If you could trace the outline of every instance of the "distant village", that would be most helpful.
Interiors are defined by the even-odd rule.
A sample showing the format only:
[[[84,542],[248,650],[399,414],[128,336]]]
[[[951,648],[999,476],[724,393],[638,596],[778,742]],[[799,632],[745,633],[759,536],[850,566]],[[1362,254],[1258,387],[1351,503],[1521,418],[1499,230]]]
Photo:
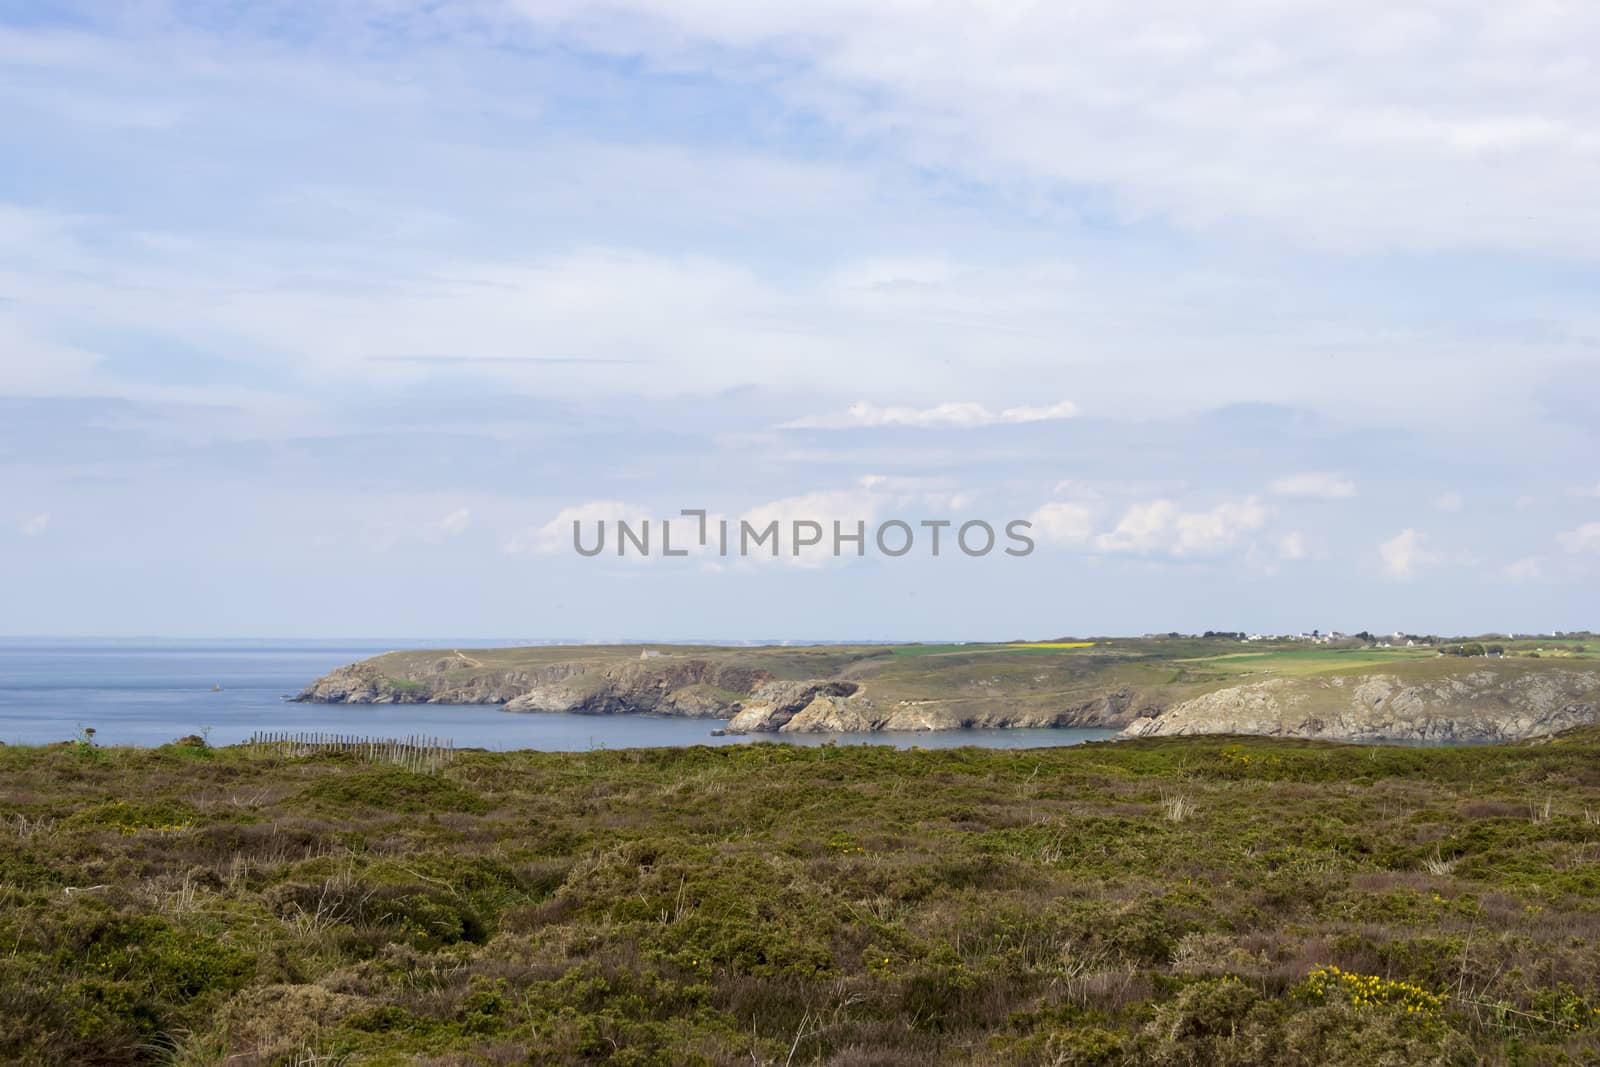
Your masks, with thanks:
[[[1365,631],[1351,635],[1340,631],[1323,632],[1315,629],[1309,632],[1279,635],[1265,634],[1251,634],[1241,639],[1248,642],[1283,641],[1300,641],[1316,644],[1329,644],[1359,641],[1371,646],[1383,648],[1396,647],[1412,647],[1435,644],[1437,640],[1430,636],[1408,634],[1397,631],[1387,635],[1374,635]]]
[[[1314,644],[1348,644],[1358,642],[1375,647],[1412,647],[1432,645],[1440,642],[1437,637],[1396,632],[1386,635],[1375,635],[1367,631],[1351,634],[1336,630],[1326,632],[1315,629],[1309,632],[1287,633],[1248,633],[1241,631],[1217,631],[1209,630],[1197,635],[1174,632],[1164,633],[1148,633],[1142,636],[1148,639],[1196,637],[1207,639],[1235,640],[1248,643],[1299,642]]]
[[[1301,642],[1316,645],[1364,646],[1374,648],[1435,648],[1441,654],[1500,657],[1508,650],[1496,641],[1548,641],[1553,643],[1564,640],[1594,640],[1596,635],[1588,631],[1567,632],[1553,631],[1542,634],[1503,633],[1467,638],[1415,634],[1398,631],[1382,635],[1364,631],[1353,633],[1314,630],[1295,633],[1247,633],[1240,631],[1207,631],[1200,635],[1172,634],[1146,634],[1146,638],[1164,638],[1199,637],[1209,639],[1237,640],[1243,643],[1268,643]],[[1582,651],[1583,645],[1576,645],[1569,650]]]

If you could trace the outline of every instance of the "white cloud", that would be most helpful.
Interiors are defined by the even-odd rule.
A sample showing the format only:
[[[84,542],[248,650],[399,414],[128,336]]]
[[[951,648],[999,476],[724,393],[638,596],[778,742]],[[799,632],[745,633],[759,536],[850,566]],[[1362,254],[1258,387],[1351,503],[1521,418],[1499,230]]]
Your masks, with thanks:
[[[1600,499],[1600,482],[1591,487],[1576,487],[1568,491],[1569,495],[1581,498]]]
[[[1279,478],[1270,485],[1271,492],[1276,495],[1313,498],[1330,500],[1351,498],[1356,495],[1356,487],[1353,481],[1335,474],[1323,472],[1306,472]]]
[[[6,308],[7,301],[0,296],[0,349],[7,357],[0,361],[0,394],[45,395],[82,394],[93,390],[96,359],[92,353],[42,337],[44,332],[20,322],[16,312]],[[6,282],[4,259],[0,256],[0,287]]]
[[[1006,424],[1017,424],[1068,419],[1078,414],[1076,405],[1068,400],[1051,405],[1014,407],[995,411],[977,402],[951,402],[924,408],[900,406],[880,406],[865,402],[855,403],[843,414],[804,417],[784,424],[783,428],[863,428],[896,427],[930,428],[939,427],[964,429]]]
[[[1436,497],[1433,502],[1435,508],[1441,511],[1449,513],[1459,513],[1465,509],[1465,501],[1463,495],[1458,492],[1450,491]]]
[[[862,489],[878,493],[923,501],[931,506],[938,506],[940,502],[952,507],[965,507],[973,500],[973,494],[953,487],[948,478],[928,475],[895,475],[867,474],[858,479],[856,484]]]
[[[1113,225],[1159,217],[1219,235],[1224,248],[1264,227],[1387,240],[1433,211],[1458,212],[1468,223],[1434,228],[1429,241],[1496,241],[1465,197],[1432,195],[1463,178],[1460,160],[1413,165],[1406,149],[1482,153],[1523,139],[1519,155],[1552,145],[1573,120],[1503,113],[1510,93],[1477,94],[1469,78],[1416,81],[1402,56],[1369,45],[1379,19],[1361,4],[1309,13],[1342,63],[1374,64],[1407,91],[1397,98],[1358,80],[1357,100],[1325,60],[1295,62],[1308,44],[1252,3],[1227,3],[1210,18],[1164,2],[1150,23],[1118,14],[1107,1],[1020,10],[997,22],[978,6],[883,5],[868,14],[825,0],[803,16],[641,0],[601,5],[525,0],[516,6],[552,39],[642,59],[636,77],[693,70],[727,90],[779,62],[786,76],[762,90],[790,96],[779,116],[803,114],[887,167],[823,141],[819,160],[740,147],[708,152],[669,125],[646,145],[600,143],[617,134],[603,125],[509,149],[503,128],[438,129],[480,105],[539,108],[541,102],[492,84],[493,64],[456,25],[415,10],[406,16],[437,31],[437,52],[351,64],[343,33],[312,17],[292,57],[241,27],[162,26],[201,48],[84,30],[66,55],[36,68],[47,97],[83,90],[130,106],[153,83],[187,112],[185,145],[212,161],[230,159],[230,130],[273,126],[308,98],[336,101],[323,124],[361,138],[348,155],[382,161],[398,148],[441,136],[477,164],[466,187],[426,168],[399,188],[357,165],[317,169],[317,148],[222,175],[240,198],[327,198],[300,227],[248,211],[227,228],[162,234],[149,216],[71,216],[47,221],[52,241],[25,240],[41,220],[17,222],[29,258],[0,287],[26,310],[32,338],[148,334],[312,385],[416,386],[444,379],[586,398],[617,376],[638,392],[675,395],[751,382],[782,388],[848,381],[857,396],[891,396],[914,411],[969,393],[974,367],[991,367],[1100,412],[1111,398],[1173,409],[1252,399],[1405,405],[1417,380],[1474,394],[1491,387],[1441,373],[1419,349],[1459,362],[1460,348],[1382,312],[1330,335],[1325,308],[1270,266],[1255,275],[1232,256],[1200,280],[1169,263],[1123,274],[1104,261],[995,257],[993,245],[950,251],[1009,215],[1008,194],[1050,227],[1086,200]],[[682,233],[779,213],[848,238],[822,253],[782,232],[753,245],[712,235],[690,255],[680,235],[614,225],[621,204],[673,202]],[[1558,214],[1543,186],[1585,191],[1560,226],[1562,240],[1582,239],[1597,214],[1581,167],[1530,166],[1518,172],[1538,189],[1512,193],[1499,168],[1477,188],[1514,209],[1506,225],[1537,225]],[[913,171],[970,180],[975,204],[954,215],[891,175]],[[1502,36],[1466,36],[1474,48],[1570,49],[1570,39],[1521,18]],[[555,223],[548,245],[469,236],[497,232],[508,203]],[[1292,338],[1317,351],[1358,334],[1370,340],[1339,362],[1275,351]],[[1329,152],[1359,154],[1400,183],[1369,182],[1359,170],[1307,162]],[[66,373],[54,353],[0,361],[0,376]],[[117,392],[88,353],[78,394]],[[46,50],[55,34],[14,30],[13,52]],[[1237,316],[1245,301],[1270,302],[1274,316]],[[901,225],[926,210],[927,239]],[[284,95],[260,101],[257,84],[281,86]],[[1438,109],[1407,97],[1440,92]],[[1386,367],[1385,391],[1363,384]],[[1514,68],[1555,77],[1543,62]],[[1467,11],[1463,26],[1499,17]],[[1537,108],[1564,108],[1541,92]],[[1075,63],[1056,59],[1068,39]]]
[[[318,413],[307,397],[347,407],[350,385],[367,390],[481,389],[587,403],[607,387],[658,397],[722,391],[744,385],[809,395],[846,386],[858,396],[895,396],[900,403],[812,407],[800,427],[979,426],[1064,419],[1079,409],[1066,401],[995,407],[969,399],[975,384],[1028,381],[1042,397],[1075,396],[1085,411],[1129,410],[1153,418],[1251,398],[1300,404],[1308,394],[1345,411],[1396,404],[1414,388],[1447,386],[1469,394],[1461,408],[1502,409],[1487,378],[1442,373],[1465,358],[1460,347],[1414,336],[1405,365],[1395,366],[1389,346],[1333,337],[1315,321],[1316,305],[1266,273],[1171,282],[1165,293],[1176,309],[1291,297],[1301,309],[1277,325],[1242,325],[1236,315],[1188,310],[1136,315],[1151,302],[1148,277],[1136,271],[1084,272],[1056,259],[1010,260],[997,267],[980,248],[944,281],[930,272],[915,284],[851,288],[837,282],[878,234],[785,272],[756,250],[720,248],[717,256],[579,243],[527,254],[435,248],[422,241],[381,246],[328,222],[335,253],[295,235],[127,233],[118,219],[51,220],[64,237],[22,246],[62,250],[40,263],[32,250],[10,270],[0,256],[0,325],[0,391],[117,397],[155,388],[113,371],[160,372],[159,358],[133,362],[110,353],[66,348],[59,338],[158,337],[244,382],[257,372],[284,382],[281,393],[238,387],[222,401],[249,414],[265,436]],[[1337,342],[1352,346],[1345,362],[1300,360],[1292,371],[1250,349],[1270,349],[1284,358]],[[1391,388],[1376,392],[1359,384],[1382,370]],[[592,219],[574,206],[573,226]]]
[[[1114,529],[1095,538],[1095,546],[1105,552],[1149,553],[1160,552],[1180,557],[1215,554],[1236,544],[1243,535],[1262,528],[1270,512],[1258,499],[1252,497],[1239,501],[1224,502],[1207,511],[1185,512],[1171,500],[1157,500],[1135,504],[1126,511]]]
[[[1151,552],[1163,547],[1169,542],[1171,530],[1180,511],[1174,502],[1167,500],[1158,500],[1136,504],[1130,507],[1112,531],[1099,535],[1096,539],[1096,546],[1106,552]]]
[[[1288,561],[1297,561],[1305,559],[1308,554],[1308,547],[1303,533],[1299,531],[1290,531],[1279,540],[1278,549],[1279,558]]]
[[[1085,505],[1063,502],[1051,502],[1036,510],[1029,518],[1033,525],[1033,532],[1041,541],[1059,545],[1079,545],[1088,543],[1093,533],[1093,511]]]
[[[1308,5],[1236,0],[1201,6],[1162,0],[1133,17],[1115,0],[1010,7],[1000,19],[988,5],[920,0],[863,8],[836,0],[796,5],[627,0],[596,6],[564,0],[516,0],[524,16],[583,47],[736,78],[761,78],[761,89],[859,139],[875,139],[916,164],[1014,188],[1020,197],[1056,185],[1105,191],[1123,219],[1162,218],[1187,229],[1262,231],[1309,245],[1364,249],[1496,249],[1597,252],[1600,218],[1591,190],[1600,184],[1600,137],[1593,126],[1587,71],[1600,13],[1584,4],[1463,4],[1444,11],[1397,7],[1374,0]]]
[[[1070,418],[1078,409],[1068,401],[993,408],[969,401],[930,403],[970,387],[975,365],[1034,379],[1063,377],[1052,341],[1083,305],[1116,301],[1057,284],[1064,267],[1050,260],[964,271],[942,286],[859,290],[839,286],[827,271],[854,263],[854,247],[791,278],[748,250],[714,257],[584,243],[529,255],[470,254],[430,249],[421,241],[387,251],[346,234],[336,256],[317,243],[272,236],[140,234],[140,241],[172,246],[153,256],[110,219],[50,220],[62,239],[27,244],[28,227],[12,225],[27,258],[1,259],[0,346],[16,358],[0,362],[0,391],[81,395],[129,395],[127,378],[106,372],[101,352],[69,348],[53,337],[160,337],[243,376],[258,368],[293,382],[292,395],[338,391],[353,383],[376,389],[417,389],[438,383],[588,400],[606,386],[659,396],[724,390],[756,381],[765,388],[810,393],[836,382],[867,394],[904,390],[904,405],[858,404],[846,411],[796,421],[800,427],[927,426],[955,428]],[[65,249],[39,262],[36,247]]]
[[[461,508],[451,512],[425,528],[422,535],[423,540],[430,543],[437,543],[464,533],[472,524],[471,510],[467,508]]]
[[[864,551],[870,555],[876,550],[872,542],[878,517],[890,498],[871,490],[824,490],[776,500],[753,507],[729,523],[730,555],[739,555],[738,539],[743,522],[759,532],[775,521],[778,531],[776,557],[764,546],[741,558],[757,563],[774,561],[809,567],[853,558],[857,548],[853,542],[841,542],[839,557],[833,555],[835,522],[843,535],[853,536],[864,523]],[[815,522],[821,529],[821,543],[803,547],[797,556],[795,550],[796,522]],[[953,545],[953,532],[945,529],[940,548]],[[816,532],[808,529],[808,537]]]
[[[1533,580],[1542,576],[1542,561],[1537,557],[1527,557],[1508,564],[1504,569],[1505,576],[1518,580]]]
[[[1408,528],[1379,546],[1379,553],[1388,574],[1394,579],[1408,579],[1416,575],[1419,569],[1440,562],[1440,556],[1422,547],[1425,536],[1414,529]]]
[[[1242,501],[1223,503],[1208,511],[1180,514],[1175,523],[1177,538],[1172,550],[1173,554],[1181,556],[1211,554],[1231,546],[1245,533],[1259,529],[1267,520],[1268,510],[1254,497]]]
[[[867,474],[858,479],[856,484],[861,489],[883,495],[897,507],[918,509],[936,517],[951,517],[971,509],[981,497],[979,493],[953,486],[948,478],[933,476],[920,476]]]
[[[39,513],[22,522],[18,527],[19,533],[27,537],[36,537],[41,536],[47,532],[52,518],[49,513]]]
[[[1600,552],[1600,522],[1589,522],[1571,531],[1558,534],[1557,541],[1570,553]]]
[[[1078,413],[1077,405],[1069,401],[1061,401],[1056,403],[1040,406],[1022,406],[1004,409],[1000,413],[997,421],[1011,423],[1022,423],[1060,420],[1075,417]]]
[[[974,494],[958,492],[952,493],[925,493],[919,499],[921,504],[932,511],[941,512],[952,515],[967,511],[973,506],[977,499]]]
[[[592,501],[562,509],[554,518],[541,526],[518,533],[504,544],[503,549],[507,555],[550,555],[558,553],[574,553],[574,523],[579,524],[581,543],[588,548],[595,544],[599,523],[604,523],[607,550],[614,553],[616,542],[616,522],[627,521],[635,528],[650,516],[645,509],[618,501]]]

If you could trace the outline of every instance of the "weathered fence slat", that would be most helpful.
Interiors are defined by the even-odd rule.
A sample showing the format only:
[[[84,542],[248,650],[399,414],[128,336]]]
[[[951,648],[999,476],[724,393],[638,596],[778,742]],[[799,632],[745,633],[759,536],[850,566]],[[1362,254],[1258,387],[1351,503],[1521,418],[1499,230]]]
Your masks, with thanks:
[[[313,731],[257,731],[252,734],[247,744],[252,751],[289,757],[301,757],[326,753],[344,753],[366,763],[397,766],[415,773],[436,774],[455,761],[454,739],[415,735],[399,738],[353,735]]]

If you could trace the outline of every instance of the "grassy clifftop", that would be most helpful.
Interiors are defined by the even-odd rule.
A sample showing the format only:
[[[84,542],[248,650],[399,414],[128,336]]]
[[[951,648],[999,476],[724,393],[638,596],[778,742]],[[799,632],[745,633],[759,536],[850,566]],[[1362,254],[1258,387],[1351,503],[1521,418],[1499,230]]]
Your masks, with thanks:
[[[1430,648],[1335,647],[1193,638],[1101,639],[952,645],[765,647],[660,646],[641,657],[640,646],[585,646],[389,653],[334,672],[308,688],[303,699],[364,703],[500,703],[515,711],[637,712],[731,718],[740,730],[948,729],[969,726],[1130,726],[1145,732],[1258,732],[1304,736],[1413,739],[1522,737],[1600,718],[1600,644],[1546,649],[1512,647],[1505,656],[1456,656]],[[827,695],[790,683],[838,683]]]
[[[1589,730],[1531,745],[1443,749],[1360,747],[1242,738],[1178,738],[1022,752],[761,745],[660,751],[469,753],[438,776],[420,776],[334,757],[288,758],[234,749],[0,748],[0,1061],[22,1064],[832,1064],[1043,1064],[1572,1063],[1600,1061],[1600,732]]]

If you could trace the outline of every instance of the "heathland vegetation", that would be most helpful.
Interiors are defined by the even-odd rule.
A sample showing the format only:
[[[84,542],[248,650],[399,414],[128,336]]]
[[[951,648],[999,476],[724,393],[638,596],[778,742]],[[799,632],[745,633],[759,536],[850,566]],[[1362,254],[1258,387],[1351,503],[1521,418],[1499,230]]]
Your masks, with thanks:
[[[1534,744],[1408,749],[1245,738],[1166,738],[1031,751],[768,745],[575,753],[464,753],[431,775],[362,762],[345,753],[304,756],[187,743],[146,750],[98,748],[89,737],[53,747],[0,749],[0,1061],[21,1064],[873,1064],[1593,1064],[1600,1050],[1600,734],[1588,729]]]

